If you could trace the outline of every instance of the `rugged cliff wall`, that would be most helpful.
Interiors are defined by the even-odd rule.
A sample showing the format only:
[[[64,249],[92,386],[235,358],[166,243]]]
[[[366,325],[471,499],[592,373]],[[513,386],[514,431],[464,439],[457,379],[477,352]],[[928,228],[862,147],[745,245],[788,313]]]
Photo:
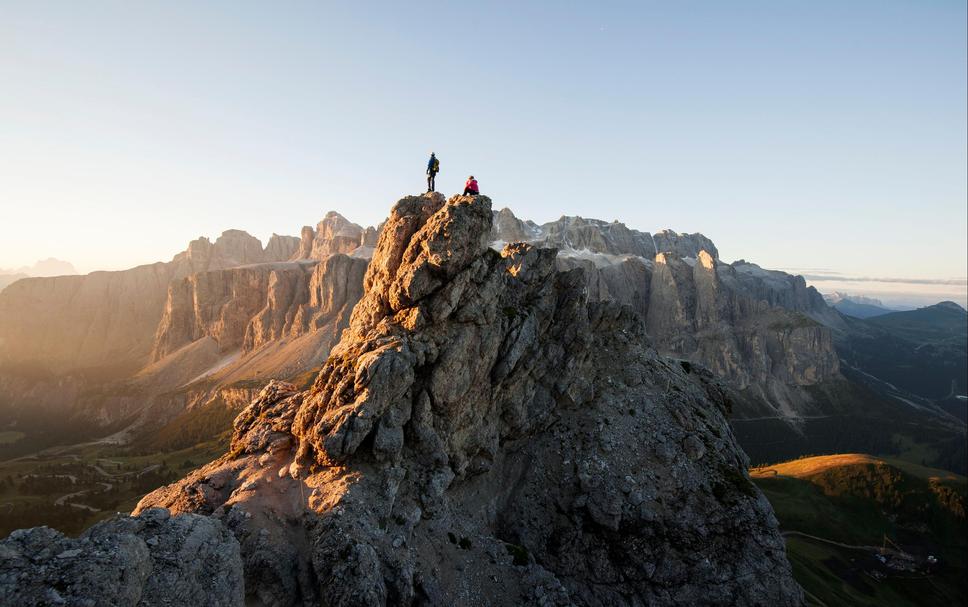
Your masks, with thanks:
[[[651,234],[628,229],[622,224],[568,217],[541,226],[517,219],[507,208],[496,213],[491,239],[500,242],[524,241],[559,247],[558,264],[561,268],[583,267],[590,299],[626,303],[646,320],[649,333],[660,352],[698,362],[743,389],[754,385],[766,394],[769,385],[804,386],[841,378],[829,327],[839,323],[839,315],[827,306],[818,292],[807,287],[802,277],[766,270],[742,260],[730,265],[719,260],[716,246],[702,234],[681,234],[668,230]]]
[[[210,515],[225,522],[241,542],[247,596],[269,605],[466,605],[486,597],[492,605],[800,604],[802,594],[793,580],[770,506],[746,477],[744,459],[725,420],[723,393],[714,380],[654,354],[638,316],[616,303],[588,303],[581,271],[556,272],[554,251],[518,243],[496,252],[487,248],[492,217],[488,198],[428,195],[400,200],[384,228],[349,328],[308,392],[279,383],[270,384],[237,420],[231,454],[142,499],[139,510],[154,506]]]
[[[329,256],[315,266],[304,280],[271,279],[266,305],[251,321],[247,327],[244,346],[247,352],[286,336],[295,337],[322,329],[332,324],[332,334],[337,338],[340,331],[348,325],[351,311],[362,295],[363,278],[369,260],[337,254]]]
[[[369,227],[365,229],[358,225],[349,221],[337,212],[331,211],[317,225],[315,229],[310,226],[303,226],[301,233],[301,239],[297,250],[290,259],[297,260],[313,259],[320,260],[337,253],[350,254],[360,247],[373,247],[376,243],[378,228]]]
[[[95,272],[87,275],[23,279],[0,291],[0,362],[43,366],[63,371],[80,367],[108,367],[119,366],[130,371],[135,369],[144,361],[152,343],[152,336],[163,306],[168,284],[174,274],[172,264],[157,263],[120,272]]]
[[[23,279],[0,292],[0,363],[37,364],[65,373],[74,369],[96,367],[113,368],[130,372],[146,364],[154,344],[154,336],[166,302],[170,282],[199,272],[218,270],[242,265],[289,259],[296,247],[296,238],[275,236],[264,250],[258,239],[238,230],[227,230],[213,243],[206,238],[197,239],[169,262],[152,264],[116,272],[94,272],[87,275]]]

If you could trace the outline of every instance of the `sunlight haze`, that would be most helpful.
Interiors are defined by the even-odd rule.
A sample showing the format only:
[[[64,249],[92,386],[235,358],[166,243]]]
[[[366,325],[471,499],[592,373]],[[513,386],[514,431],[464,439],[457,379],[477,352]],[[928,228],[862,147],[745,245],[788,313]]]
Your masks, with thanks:
[[[291,3],[284,11],[253,3],[3,3],[0,7],[0,269],[27,266],[47,257],[67,260],[83,272],[168,260],[196,236],[217,237],[225,228],[243,229],[265,241],[273,232],[294,235],[332,209],[363,225],[377,224],[400,195],[422,191],[426,156],[436,150],[442,165],[437,187],[449,194],[458,192],[468,174],[475,174],[494,204],[541,223],[565,214],[621,221],[636,229],[702,232],[716,242],[724,260],[748,259],[768,268],[817,267],[852,276],[961,280],[954,293],[966,291],[966,75],[964,2],[716,3],[681,4],[617,2],[604,4],[510,3],[484,13],[463,4],[427,3],[420,8],[391,2],[364,14],[362,5]]]

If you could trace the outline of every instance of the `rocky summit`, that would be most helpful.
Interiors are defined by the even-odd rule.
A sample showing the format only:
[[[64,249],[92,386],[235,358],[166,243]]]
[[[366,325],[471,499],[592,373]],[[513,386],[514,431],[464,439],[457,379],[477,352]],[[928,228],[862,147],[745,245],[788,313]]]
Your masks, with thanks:
[[[555,250],[522,243],[489,249],[493,216],[489,198],[426,195],[399,200],[383,227],[350,323],[308,391],[272,381],[236,419],[230,453],[143,498],[132,517],[115,521],[117,537],[96,526],[77,544],[42,529],[16,533],[0,544],[0,583],[10,604],[30,604],[44,575],[56,575],[58,592],[72,604],[114,604],[118,590],[87,582],[100,576],[133,581],[122,603],[152,605],[145,592],[180,555],[212,576],[232,580],[232,537],[237,538],[243,578],[215,598],[187,590],[170,604],[353,605],[796,605],[802,602],[771,507],[748,478],[746,460],[724,418],[730,404],[722,386],[710,374],[686,362],[661,357],[650,345],[641,316],[615,301],[588,301],[583,269],[557,270]],[[177,524],[215,527],[182,547],[146,527]],[[117,559],[94,540],[122,542],[139,555],[137,571],[119,573]],[[83,577],[60,573],[62,553],[97,549],[102,557],[88,559]]]

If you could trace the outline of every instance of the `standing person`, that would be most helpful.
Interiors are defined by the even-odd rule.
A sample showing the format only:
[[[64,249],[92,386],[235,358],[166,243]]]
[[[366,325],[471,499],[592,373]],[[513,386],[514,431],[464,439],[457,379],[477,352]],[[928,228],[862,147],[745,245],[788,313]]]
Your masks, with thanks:
[[[462,195],[479,195],[479,187],[477,181],[472,174],[466,182],[464,191]]]
[[[428,192],[432,192],[435,191],[435,177],[439,170],[439,161],[433,152],[432,152],[428,163],[426,172],[427,176]]]

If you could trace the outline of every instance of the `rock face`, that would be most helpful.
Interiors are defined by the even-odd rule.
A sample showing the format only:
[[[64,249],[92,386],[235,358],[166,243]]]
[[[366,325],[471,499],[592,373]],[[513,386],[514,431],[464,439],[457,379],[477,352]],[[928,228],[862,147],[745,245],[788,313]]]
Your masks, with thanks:
[[[273,233],[265,247],[264,254],[264,261],[269,262],[281,261],[289,259],[299,250],[301,239],[293,236],[280,235]]]
[[[706,251],[700,251],[694,264],[670,254],[657,254],[651,281],[647,328],[660,350],[686,357],[711,369],[717,375],[733,379],[741,389],[753,384],[766,385],[774,381],[787,385],[811,385],[839,376],[839,365],[829,329],[797,311],[796,291],[770,290],[731,266],[719,263]],[[783,305],[775,301],[783,298],[790,299]],[[801,310],[809,309],[805,303]]]
[[[628,228],[625,224],[617,221],[609,222],[575,216],[563,216],[556,221],[538,225],[531,221],[519,220],[508,208],[494,213],[491,240],[503,242],[526,242],[537,245],[559,248],[569,256],[575,252],[584,252],[613,255],[628,255],[651,259],[658,253],[672,253],[681,257],[697,257],[700,250],[705,250],[718,260],[718,252],[711,240],[699,233],[689,234],[666,230],[652,234]]]
[[[699,233],[690,234],[686,233],[681,234],[671,230],[661,230],[653,235],[656,248],[658,253],[671,253],[679,257],[685,257],[698,258],[701,251],[705,251],[715,259],[719,258],[718,251],[710,239]]]
[[[154,346],[154,338],[167,298],[169,283],[199,272],[220,270],[244,265],[286,260],[295,249],[295,240],[276,236],[264,250],[258,239],[238,230],[227,230],[213,244],[206,237],[192,241],[185,252],[177,254],[171,262],[150,264],[122,271],[96,272],[80,276],[62,276],[21,280],[0,292],[0,362],[41,365],[65,372],[75,369],[103,367],[131,372],[145,365]]]
[[[298,263],[262,264],[194,274],[171,284],[164,312],[158,328],[152,353],[152,361],[159,361],[190,344],[208,337],[214,340],[222,354],[239,350],[244,354],[287,337],[298,337],[330,326],[336,338],[348,324],[350,311],[362,295],[362,283],[367,260],[334,253],[318,263]]]
[[[364,244],[365,238],[373,239],[372,228],[365,230],[360,226],[349,221],[338,213],[330,211],[317,225],[315,230],[308,225],[302,228],[300,245],[297,252],[291,258],[295,260],[304,259],[323,259],[330,255],[338,253],[347,254]]]
[[[143,364],[152,345],[154,331],[163,307],[168,284],[175,272],[171,264],[157,263],[119,272],[95,272],[88,275],[22,279],[0,292],[0,362],[42,365],[63,370],[87,367],[120,365],[132,370]]]
[[[321,330],[331,325],[334,345],[342,330],[348,325],[351,311],[362,295],[363,279],[367,265],[367,260],[334,253],[313,267],[309,273],[288,280],[281,274],[271,277],[265,306],[249,323],[245,331],[244,351],[251,351],[286,336],[294,337]]]
[[[298,238],[273,235],[263,250],[257,239],[237,230],[229,230],[214,242],[199,238],[169,263],[158,263],[119,272],[96,272],[88,275],[24,280],[0,294],[0,417],[30,427],[42,427],[44,416],[54,416],[72,429],[79,440],[98,436],[101,429],[123,419],[159,424],[195,403],[203,403],[225,393],[220,386],[242,382],[260,387],[271,377],[291,377],[321,364],[349,322],[350,310],[360,297],[367,258],[333,255],[321,261],[287,262],[299,246]],[[185,387],[202,378],[205,386]]]
[[[243,606],[243,580],[239,544],[220,522],[212,518],[195,515],[170,516],[164,509],[150,509],[136,517],[119,516],[91,527],[79,539],[71,539],[47,527],[18,530],[0,542],[0,604],[26,606],[57,605],[127,605],[143,607],[175,605],[209,605],[219,607]]]
[[[742,260],[729,265],[719,261],[716,246],[702,234],[680,234],[666,229],[651,235],[626,228],[623,224],[569,217],[539,227],[519,220],[507,208],[496,214],[492,240],[545,243],[559,248],[558,263],[560,268],[584,268],[589,299],[627,303],[646,320],[648,332],[659,351],[700,364],[742,389],[752,387],[766,395],[772,387],[807,386],[830,380],[840,380],[838,359],[829,327],[836,327],[841,321],[839,315],[825,304],[821,295],[806,284],[802,277],[766,270]]]
[[[613,302],[587,302],[582,271],[556,271],[554,250],[510,244],[499,253],[488,248],[492,219],[489,198],[427,195],[400,200],[383,228],[348,330],[307,392],[275,381],[236,419],[231,454],[144,498],[137,510],[158,506],[213,516],[226,524],[241,542],[247,595],[267,605],[415,605],[490,604],[494,605],[799,604],[803,595],[792,578],[770,505],[746,477],[746,460],[725,421],[725,393],[710,375],[659,356],[650,348],[639,316]]]

